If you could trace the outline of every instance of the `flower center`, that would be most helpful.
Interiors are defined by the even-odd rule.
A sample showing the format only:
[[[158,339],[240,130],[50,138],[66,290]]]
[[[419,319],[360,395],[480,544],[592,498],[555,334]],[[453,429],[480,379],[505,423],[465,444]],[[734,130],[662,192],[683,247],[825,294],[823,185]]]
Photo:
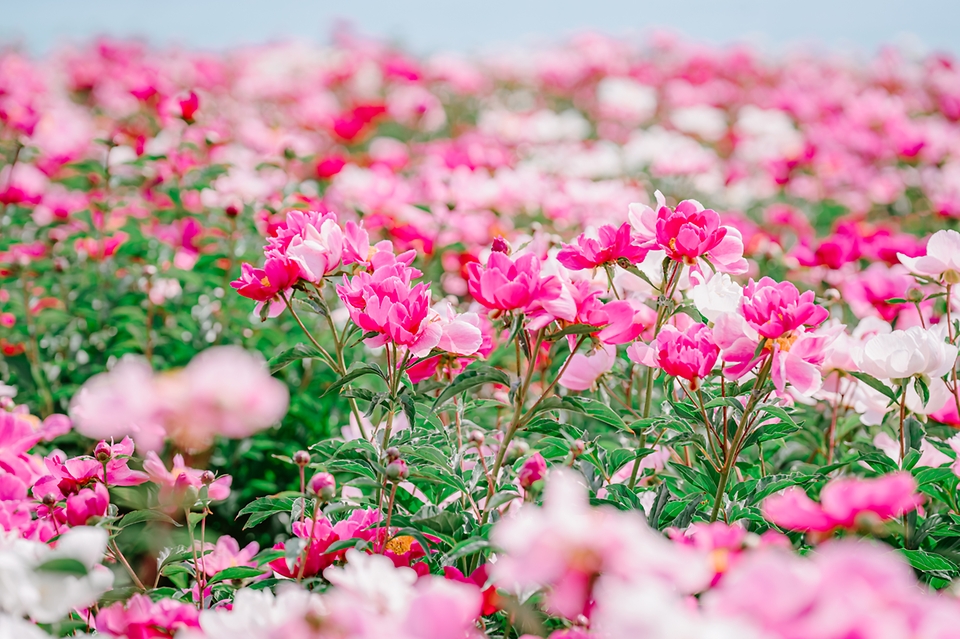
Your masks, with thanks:
[[[412,536],[404,535],[406,536],[398,536],[393,538],[386,544],[386,548],[397,555],[403,555],[407,553],[411,550],[414,539]]]

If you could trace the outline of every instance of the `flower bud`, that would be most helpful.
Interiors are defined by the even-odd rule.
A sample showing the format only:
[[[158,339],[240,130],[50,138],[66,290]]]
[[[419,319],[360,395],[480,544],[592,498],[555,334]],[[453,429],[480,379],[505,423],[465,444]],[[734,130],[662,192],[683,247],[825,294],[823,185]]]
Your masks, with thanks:
[[[181,118],[189,124],[194,122],[195,115],[199,107],[199,99],[197,95],[194,91],[191,91],[189,95],[184,99],[179,100],[179,104],[181,111]]]
[[[518,477],[520,484],[525,490],[529,490],[535,482],[543,479],[546,473],[546,462],[542,455],[538,452],[528,458],[521,467],[518,473]]]
[[[491,250],[494,252],[497,252],[506,254],[510,254],[510,249],[509,245],[506,241],[501,235],[493,239]]]
[[[484,443],[485,437],[483,432],[478,430],[474,430],[469,433],[468,438],[468,442],[473,445],[479,447]]]
[[[110,445],[104,441],[100,441],[96,446],[93,453],[95,458],[101,463],[107,463],[112,457],[112,451]]]
[[[57,503],[57,498],[53,493],[47,493],[42,498],[42,504],[48,508],[53,508]]]
[[[385,452],[385,458],[388,464],[389,463],[399,459],[401,455],[399,449],[396,447],[388,447]]]
[[[585,452],[586,446],[585,441],[578,439],[570,443],[570,451],[573,456],[577,457],[581,455]]]
[[[319,472],[312,476],[308,483],[308,490],[322,500],[328,502],[334,499],[336,495],[336,481],[333,475],[327,472]]]
[[[204,470],[200,477],[200,480],[203,485],[208,486],[212,484],[215,480],[216,476],[213,472],[209,470]]]
[[[914,304],[918,304],[924,300],[925,295],[924,291],[916,287],[912,287],[908,290],[907,297],[907,301]]]
[[[293,462],[300,467],[304,467],[309,464],[311,460],[311,456],[306,450],[301,450],[296,452],[293,456]]]
[[[240,212],[240,208],[234,204],[230,204],[225,207],[225,213],[228,217],[233,218],[237,217]]]
[[[401,459],[395,459],[388,464],[386,468],[386,475],[389,480],[394,482],[403,481],[409,477],[409,470],[405,461]]]
[[[824,293],[824,300],[829,303],[835,303],[840,302],[842,298],[840,292],[835,288],[828,288]]]

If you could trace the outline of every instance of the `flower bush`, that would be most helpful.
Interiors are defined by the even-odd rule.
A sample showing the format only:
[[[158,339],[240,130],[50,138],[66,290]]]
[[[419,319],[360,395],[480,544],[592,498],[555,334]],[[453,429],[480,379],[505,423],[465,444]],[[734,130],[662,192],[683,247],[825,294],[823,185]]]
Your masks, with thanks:
[[[0,58],[0,637],[263,638],[529,639],[954,637],[960,624],[958,311],[960,307],[960,67],[947,55],[908,59],[891,49],[864,63],[798,54],[773,61],[741,47],[713,50],[658,34],[643,47],[593,34],[524,54],[417,58],[383,44],[345,36],[329,49],[282,44],[209,55],[105,40],[35,60],[9,49]]]

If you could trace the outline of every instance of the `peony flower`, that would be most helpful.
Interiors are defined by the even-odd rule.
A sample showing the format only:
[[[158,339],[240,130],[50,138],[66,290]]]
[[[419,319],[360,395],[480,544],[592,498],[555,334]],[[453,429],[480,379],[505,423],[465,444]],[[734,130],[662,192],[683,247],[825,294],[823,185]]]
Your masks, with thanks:
[[[878,334],[871,338],[860,348],[853,349],[853,359],[861,371],[879,379],[901,379],[916,376],[939,378],[946,374],[956,362],[958,351],[957,347],[947,343],[938,329],[925,329],[917,326],[907,329]]]
[[[838,528],[852,530],[866,522],[883,522],[900,516],[917,508],[924,498],[916,492],[917,484],[910,472],[897,472],[872,479],[850,477],[832,480],[821,491],[819,504],[810,499],[802,489],[795,486],[765,499],[762,505],[764,517],[782,528],[806,532],[828,533]]]
[[[97,632],[110,636],[148,638],[171,637],[181,630],[199,627],[199,611],[194,605],[171,598],[164,598],[154,601],[147,595],[137,593],[125,602],[119,601],[104,608],[97,613],[95,624]]]
[[[586,354],[577,352],[570,356],[570,362],[557,382],[562,386],[571,390],[580,391],[590,390],[601,376],[611,370],[616,360],[616,347],[604,345],[594,351]]]
[[[739,309],[743,294],[743,288],[738,284],[726,273],[717,273],[705,281],[694,285],[688,294],[699,312],[708,320],[712,322],[717,320],[719,316],[725,313],[734,313]]]
[[[657,362],[667,375],[686,379],[695,388],[699,381],[709,375],[715,366],[720,350],[713,338],[711,329],[703,324],[693,324],[682,332],[669,325],[665,326],[657,338]]]
[[[557,256],[558,261],[564,266],[573,271],[596,268],[605,265],[616,264],[618,260],[624,259],[632,264],[642,261],[649,249],[634,244],[629,223],[624,223],[619,228],[609,225],[602,225],[598,231],[598,239],[590,238],[583,234],[576,238],[577,245],[565,244]]]
[[[302,234],[296,236],[291,239],[286,249],[286,256],[300,267],[300,274],[302,278],[313,283],[320,283],[324,276],[328,275],[338,268],[341,261],[343,241],[342,231],[336,220],[327,218],[318,228],[312,225],[307,225]]]
[[[741,304],[742,313],[748,324],[758,332],[760,336],[774,340],[786,337],[801,327],[814,328],[824,321],[828,315],[827,310],[816,305],[814,301],[815,295],[811,290],[801,294],[793,283],[787,281],[778,283],[767,276],[756,282],[751,280],[744,289]]]
[[[172,467],[169,471],[154,451],[149,451],[146,456],[143,465],[152,482],[160,486],[159,499],[162,506],[169,510],[179,510],[183,505],[192,506],[196,496],[188,504],[184,504],[184,500],[188,498],[188,490],[192,488],[198,496],[203,485],[202,476],[205,471],[185,466],[182,455],[175,455]],[[232,479],[229,475],[220,475],[209,485],[207,493],[209,501],[220,501],[225,499],[229,496]]]
[[[740,232],[732,227],[720,225],[720,217],[715,211],[705,208],[696,200],[686,200],[679,203],[675,209],[668,208],[661,193],[657,190],[656,195],[658,206],[656,213],[649,207],[631,204],[630,219],[634,229],[641,237],[654,236],[642,246],[663,250],[670,259],[691,266],[698,265],[700,260],[706,261],[719,271],[734,274],[746,273],[747,264],[743,256],[743,241]]]
[[[504,311],[518,310],[526,312],[535,308],[537,304],[557,298],[561,294],[562,286],[557,278],[552,276],[544,277],[540,276],[540,260],[534,255],[529,253],[519,256],[515,261],[502,252],[491,252],[485,267],[476,261],[467,265],[469,293],[485,308]]]
[[[918,257],[910,257],[901,253],[897,254],[898,260],[912,272],[921,275],[946,283],[953,284],[960,283],[960,233],[953,230],[939,230],[928,239],[925,255]]]

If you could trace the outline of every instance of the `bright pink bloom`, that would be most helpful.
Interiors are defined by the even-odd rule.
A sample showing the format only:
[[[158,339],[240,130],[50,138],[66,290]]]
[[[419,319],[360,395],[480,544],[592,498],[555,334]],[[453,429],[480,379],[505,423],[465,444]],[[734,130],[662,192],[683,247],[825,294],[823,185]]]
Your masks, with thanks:
[[[467,265],[469,292],[478,302],[488,309],[506,311],[516,310],[525,311],[532,310],[537,304],[555,299],[561,294],[562,286],[559,280],[552,276],[544,277],[540,276],[540,261],[537,256],[529,253],[522,255],[515,260],[500,252],[491,252],[485,266],[475,261]]]
[[[541,480],[545,477],[547,468],[546,462],[541,453],[537,452],[526,459],[518,472],[518,479],[522,488],[528,490],[532,487],[534,483]]]
[[[852,530],[862,523],[891,520],[917,508],[924,498],[916,492],[917,483],[909,472],[896,472],[873,479],[843,478],[831,481],[821,491],[819,505],[811,500],[800,487],[790,487],[781,494],[768,497],[763,504],[764,517],[783,528],[808,532],[827,533],[837,528]]]
[[[695,385],[710,374],[716,363],[720,350],[714,341],[711,329],[703,324],[693,324],[682,332],[667,324],[657,337],[657,362],[666,374],[684,379]]]
[[[199,611],[194,605],[168,598],[163,598],[155,602],[147,595],[135,594],[126,602],[117,602],[103,609],[96,615],[96,631],[110,636],[143,639],[171,638],[180,630],[186,628],[199,628]]]
[[[571,360],[558,382],[562,386],[571,390],[582,391],[588,390],[593,387],[601,376],[611,370],[616,360],[616,350],[614,346],[601,345],[599,349],[586,353],[575,353],[570,356]]]
[[[741,307],[744,318],[762,337],[774,340],[785,336],[801,327],[815,328],[827,318],[828,314],[827,310],[815,304],[815,295],[813,291],[806,291],[801,294],[793,283],[787,281],[778,283],[768,277],[763,277],[757,282],[751,280],[744,289]]]
[[[421,273],[398,262],[375,269],[374,273],[359,272],[351,278],[344,276],[343,283],[337,286],[337,294],[347,307],[352,320],[366,332],[379,333],[365,342],[372,347],[381,346],[389,342],[406,347],[417,357],[423,357],[439,344],[443,333],[441,326],[437,322],[427,321],[430,313],[430,288],[425,282],[411,286],[411,279]]]
[[[576,238],[577,245],[565,244],[557,256],[558,261],[566,267],[572,270],[580,270],[596,268],[603,265],[614,264],[621,259],[625,259],[631,263],[637,263],[643,260],[650,249],[638,245],[633,242],[630,223],[624,223],[618,228],[611,225],[603,225],[598,230],[599,239],[588,238],[584,233]]]
[[[101,483],[95,483],[92,488],[84,488],[66,498],[66,514],[67,522],[72,526],[83,526],[93,517],[102,517],[106,512],[109,505],[109,496],[106,487]]]
[[[199,98],[195,91],[190,91],[189,95],[186,98],[179,100],[180,112],[181,118],[190,124],[194,121],[196,113],[199,108]]]

